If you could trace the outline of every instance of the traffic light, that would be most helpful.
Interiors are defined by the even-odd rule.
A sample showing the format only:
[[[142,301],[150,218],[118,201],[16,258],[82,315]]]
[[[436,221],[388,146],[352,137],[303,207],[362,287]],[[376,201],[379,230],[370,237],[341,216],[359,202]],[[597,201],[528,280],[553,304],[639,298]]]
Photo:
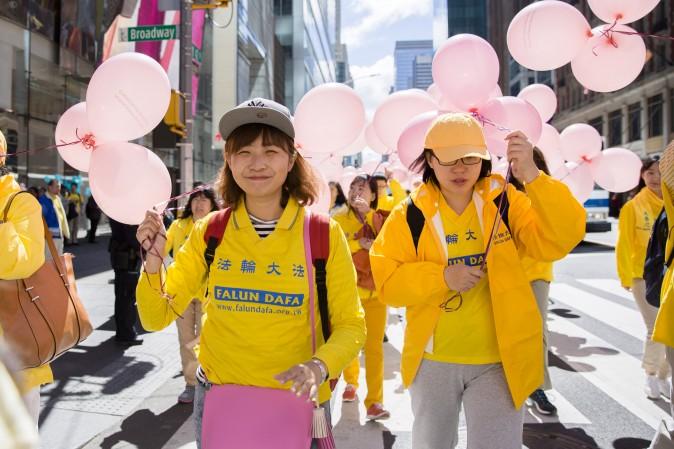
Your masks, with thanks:
[[[186,137],[185,112],[185,95],[181,92],[171,89],[171,98],[169,106],[164,118],[164,122],[172,132],[182,137]]]

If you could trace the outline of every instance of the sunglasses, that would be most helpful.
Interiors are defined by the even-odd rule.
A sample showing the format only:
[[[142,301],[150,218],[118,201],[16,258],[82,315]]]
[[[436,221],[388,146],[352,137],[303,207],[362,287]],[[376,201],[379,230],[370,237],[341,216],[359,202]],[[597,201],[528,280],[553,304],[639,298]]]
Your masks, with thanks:
[[[457,165],[459,159],[463,165],[475,165],[481,162],[482,158],[475,156],[469,156],[458,159],[448,162],[442,162],[432,151],[431,154],[437,161],[441,166],[453,166]]]

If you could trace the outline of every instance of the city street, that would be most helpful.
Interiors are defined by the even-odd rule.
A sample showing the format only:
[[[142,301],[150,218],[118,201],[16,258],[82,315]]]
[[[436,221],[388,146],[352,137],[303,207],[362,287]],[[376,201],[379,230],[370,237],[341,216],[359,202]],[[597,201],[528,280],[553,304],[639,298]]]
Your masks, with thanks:
[[[662,399],[655,401],[648,400],[643,392],[644,375],[640,366],[644,327],[630,294],[621,289],[616,279],[613,249],[606,246],[584,244],[555,267],[556,282],[552,285],[549,323],[550,329],[551,372],[554,389],[549,395],[559,409],[559,418],[545,418],[530,409],[526,410],[524,444],[531,449],[600,448],[631,449],[646,448],[661,420],[669,420],[669,403]],[[42,448],[49,449],[103,448],[181,449],[195,448],[190,406],[181,405],[175,400],[183,388],[175,327],[143,336],[145,344],[124,350],[114,344],[113,293],[105,239],[96,244],[75,247],[78,288],[95,324],[96,331],[84,344],[66,354],[53,364],[56,382],[44,389],[41,422]],[[366,422],[364,405],[341,403],[341,382],[333,403],[334,432],[339,449],[407,449],[411,447],[412,418],[408,393],[402,389],[398,364],[402,343],[403,325],[396,309],[390,309],[386,348],[385,403],[392,413],[391,419],[378,423]],[[465,447],[465,426],[462,422],[459,447]],[[358,397],[365,398],[363,377]]]

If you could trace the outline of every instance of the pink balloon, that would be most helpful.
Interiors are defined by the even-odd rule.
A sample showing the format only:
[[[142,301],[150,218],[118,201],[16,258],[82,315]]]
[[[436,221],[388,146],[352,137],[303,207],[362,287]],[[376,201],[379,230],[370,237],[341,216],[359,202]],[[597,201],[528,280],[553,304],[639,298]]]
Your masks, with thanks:
[[[392,177],[402,183],[406,182],[410,174],[408,169],[399,164],[393,164],[387,169],[392,172]]]
[[[578,123],[569,126],[563,130],[560,136],[561,140],[561,151],[562,155],[567,161],[576,162],[583,160],[589,160],[596,156],[601,152],[602,146],[602,138],[596,129],[588,124]]]
[[[364,162],[360,169],[361,171],[371,175],[374,174],[375,171],[379,171],[383,172],[382,164],[381,160],[370,160],[365,162]]]
[[[509,165],[507,159],[502,157],[500,158],[493,158],[492,163],[492,172],[501,176],[505,178]]]
[[[501,97],[503,96],[503,93],[501,87],[497,84],[492,90],[490,93],[489,98],[490,99]]]
[[[330,209],[331,197],[330,188],[328,183],[322,173],[317,171],[317,175],[319,179],[319,193],[316,202],[309,206],[308,208],[311,212],[315,213],[319,213],[328,214]]]
[[[98,204],[105,214],[118,221],[128,224],[138,224],[144,219],[146,211],[155,207],[158,212],[163,211],[170,197],[172,188],[170,175],[166,167],[158,156],[144,147],[133,143],[125,142],[115,142],[96,147],[92,155],[89,173],[89,180],[91,191]]]
[[[432,83],[427,89],[428,94],[437,102],[439,102],[442,95],[438,86],[434,83]]]
[[[367,125],[365,129],[365,137],[367,145],[370,149],[380,154],[386,154],[390,152],[385,145],[381,141],[378,136],[372,123]]]
[[[169,105],[171,88],[169,79],[162,66],[153,59],[141,53],[129,52],[119,54],[107,60],[96,69],[88,85],[86,96],[86,105],[89,124],[97,140],[101,142],[126,141],[133,140],[143,136],[150,132],[163,120]]]
[[[642,164],[641,160],[634,152],[620,148],[610,148],[603,151],[591,161],[590,167],[596,183],[605,190],[612,192],[626,192],[636,187],[639,183]]]
[[[438,116],[437,112],[431,111],[419,115],[410,121],[402,132],[397,144],[398,154],[401,164],[405,167],[409,167],[423,152],[426,133],[431,124]]]
[[[339,179],[343,171],[342,162],[342,156],[330,154],[315,154],[305,159],[309,162],[313,169],[320,173],[329,181],[335,181]]]
[[[612,24],[616,22],[620,24],[624,24],[636,21],[645,16],[661,1],[659,0],[588,0],[589,5],[595,15],[605,22]]]
[[[488,121],[484,123],[484,130],[488,145],[489,150],[499,156],[505,155],[507,145],[504,139],[510,133],[518,130],[524,133],[532,143],[536,144],[541,137],[542,127],[542,122],[540,116],[534,107],[524,100],[514,97],[499,97],[491,100],[480,109],[479,114]]]
[[[491,45],[485,40],[477,36],[469,34],[460,34],[451,37],[438,49],[433,59],[432,68],[433,79],[444,96],[453,104],[465,111],[480,107],[487,101],[494,87],[498,83],[499,71],[499,62],[496,53]]]
[[[294,118],[294,125],[296,133],[295,141],[307,151],[315,153],[329,153],[341,150],[356,140],[365,124],[365,112],[363,102],[355,91],[347,85],[340,83],[326,83],[313,88],[303,96],[297,106]]]
[[[86,111],[86,102],[81,102],[69,108],[60,118],[56,126],[55,133],[55,144],[60,144],[74,142],[78,141],[86,135],[91,133]],[[81,143],[58,147],[58,151],[62,158],[70,165],[76,169],[85,172],[89,170],[92,149],[88,149]]]
[[[345,170],[341,177],[339,181],[340,187],[341,185],[343,192],[344,190],[345,195],[348,195],[351,183],[355,177],[357,172],[354,169],[353,173],[352,171],[348,171],[348,172]]]
[[[579,83],[588,89],[598,92],[612,92],[623,88],[636,79],[643,68],[646,60],[646,47],[642,37],[635,35],[627,35],[615,32],[608,32],[610,38],[601,34],[611,25],[603,25],[592,30],[593,37],[588,40],[571,62],[571,67],[574,75]],[[618,31],[637,32],[626,25],[616,25],[614,29]]]
[[[530,69],[540,71],[556,69],[570,62],[580,50],[589,37],[590,26],[581,12],[574,7],[564,2],[552,0],[543,0],[531,4],[523,9],[514,17],[509,26],[507,34],[507,43],[510,53],[517,62]]]
[[[554,173],[564,166],[564,158],[562,157],[560,149],[561,145],[561,137],[557,130],[551,125],[545,123],[543,125],[541,137],[537,145],[536,146],[542,151],[551,174]]]
[[[594,189],[594,179],[589,164],[585,163],[581,164],[577,164],[569,161],[566,165],[570,173],[561,179],[569,188],[576,199],[582,204],[589,199]]]
[[[461,112],[461,109],[452,103],[448,98],[443,96],[444,97],[441,97],[438,103],[438,107],[439,111],[444,112]]]
[[[356,154],[363,150],[367,146],[367,142],[365,136],[365,127],[363,127],[360,133],[356,139],[342,150],[337,153],[343,156],[347,156]]]
[[[533,105],[539,113],[543,122],[548,122],[554,114],[557,108],[557,98],[555,93],[549,86],[542,84],[533,84],[526,87],[519,93],[517,97],[526,101]]]
[[[372,123],[379,139],[389,151],[393,151],[397,143],[399,137],[406,125],[411,119],[420,114],[425,112],[437,110],[437,105],[425,92],[422,94],[414,90],[412,91],[402,91],[396,92],[386,98],[377,109],[374,115]],[[381,152],[377,149],[373,148],[374,151]]]

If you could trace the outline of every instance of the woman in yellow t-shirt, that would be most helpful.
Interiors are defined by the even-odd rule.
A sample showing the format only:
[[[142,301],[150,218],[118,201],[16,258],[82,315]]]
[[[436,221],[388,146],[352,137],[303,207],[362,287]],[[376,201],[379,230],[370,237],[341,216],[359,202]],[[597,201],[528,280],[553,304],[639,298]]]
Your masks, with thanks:
[[[620,212],[618,226],[618,240],[616,246],[616,257],[618,274],[622,286],[633,294],[637,306],[645,323],[646,331],[642,363],[646,376],[645,392],[650,399],[658,399],[661,394],[667,397],[671,397],[671,390],[668,378],[670,371],[665,354],[665,345],[651,340],[658,309],[646,301],[646,289],[643,273],[648,242],[650,238],[653,224],[663,208],[663,204],[659,164],[659,159],[647,158],[642,161],[640,189],[638,194],[624,205]]]
[[[383,406],[384,357],[383,342],[387,319],[387,306],[379,301],[372,276],[368,252],[388,213],[376,210],[378,200],[377,179],[367,175],[357,175],[350,185],[348,204],[348,209],[332,217],[340,224],[348,241],[358,276],[358,293],[365,312],[367,335],[364,348],[367,390],[367,396],[364,400],[367,419],[374,420],[389,418],[390,414]],[[347,384],[342,397],[344,402],[356,402],[360,366],[358,356],[344,371],[344,378]]]
[[[195,347],[198,343],[202,324],[202,316],[201,299],[195,298],[191,302],[181,317],[176,320],[183,376],[187,385],[184,390],[179,396],[178,400],[180,403],[191,404],[194,399],[196,380],[196,372],[198,364]],[[180,219],[173,221],[167,231],[166,249],[174,259],[190,234],[195,222],[203,218],[210,213],[219,209],[215,193],[212,189],[202,189],[191,194]]]
[[[525,185],[526,194],[519,192],[497,175],[490,175],[491,162],[481,124],[468,113],[448,113],[435,118],[426,135],[423,153],[413,166],[423,173],[423,184],[403,203],[394,208],[370,250],[371,265],[378,292],[385,303],[397,307],[406,307],[407,322],[401,369],[404,385],[409,387],[414,417],[412,444],[415,449],[453,448],[457,443],[461,405],[465,411],[469,445],[481,448],[522,449],[523,405],[528,396],[543,383],[543,326],[533,293],[520,261],[519,248],[527,255],[539,260],[552,261],[563,257],[579,243],[585,232],[585,212],[564,184],[539,171],[533,160],[533,147],[524,134],[516,130],[507,136],[507,157],[511,164],[513,175]]]
[[[307,208],[317,199],[318,181],[310,166],[295,149],[293,124],[287,108],[268,99],[252,99],[227,112],[220,120],[220,133],[225,141],[224,164],[219,177],[219,195],[233,210],[209,268],[206,264],[204,235],[214,214],[197,222],[166,273],[162,269],[162,257],[165,253],[164,227],[160,215],[149,210],[138,230],[137,238],[149,253],[137,289],[137,301],[140,317],[145,330],[159,330],[170,324],[201,292],[201,287],[206,281],[208,291],[198,356],[197,385],[194,405],[198,445],[200,445],[204,405],[213,391],[223,391],[209,386],[228,384],[294,391],[297,395],[314,394],[327,412],[330,393],[328,375],[340,373],[362,347],[365,336],[363,313],[356,291],[356,277],[347,243],[338,224],[331,221],[329,228],[329,255],[325,268],[331,336],[324,342],[319,318],[315,323],[317,350],[312,352],[312,316],[320,318],[317,307],[309,310],[310,286],[316,292],[316,282],[308,275],[314,271],[307,264],[304,227]],[[225,423],[235,429],[252,424],[249,417],[241,417],[250,421]]]

